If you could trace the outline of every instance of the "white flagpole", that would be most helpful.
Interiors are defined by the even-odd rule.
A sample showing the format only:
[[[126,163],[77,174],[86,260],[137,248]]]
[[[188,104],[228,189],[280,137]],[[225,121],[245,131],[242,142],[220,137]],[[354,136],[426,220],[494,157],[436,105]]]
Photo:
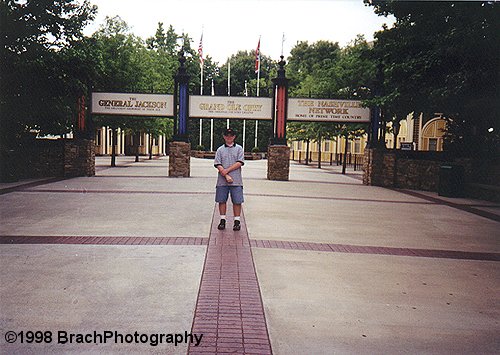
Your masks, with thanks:
[[[244,152],[245,152],[245,148],[246,134],[246,120],[243,120],[243,136],[242,147]],[[248,91],[247,84],[247,80],[245,80],[245,96],[248,97]]]
[[[258,67],[257,78],[257,97],[261,96],[260,95],[260,65],[261,67],[260,60],[260,53],[259,55]]]
[[[281,54],[282,57],[284,54],[283,55],[284,51],[284,46],[285,38],[285,34],[283,31],[282,39]]]
[[[203,78],[204,70],[203,49],[203,42],[202,44],[203,38],[203,31],[202,29],[202,34],[201,36],[199,45],[198,52],[200,56],[200,93],[201,97],[203,94]],[[201,147],[202,143],[202,120],[200,117],[199,132],[199,144]]]
[[[228,61],[228,80],[227,84],[228,90],[228,96],[232,95],[231,94],[231,87],[230,82],[231,70],[230,61]],[[227,129],[229,129],[229,119],[227,119]]]
[[[259,38],[259,43],[258,52],[259,50],[258,57],[258,61],[257,80],[257,91],[256,93],[258,98],[260,95],[260,69],[261,65],[260,50],[260,36]],[[258,120],[256,120],[255,123],[255,140],[254,144],[256,148],[258,145]]]
[[[212,117],[211,122],[211,133],[210,150],[211,152],[215,150],[213,150],[214,130],[214,120]],[[214,96],[215,96],[214,86],[214,82],[212,78],[211,85],[211,95]]]

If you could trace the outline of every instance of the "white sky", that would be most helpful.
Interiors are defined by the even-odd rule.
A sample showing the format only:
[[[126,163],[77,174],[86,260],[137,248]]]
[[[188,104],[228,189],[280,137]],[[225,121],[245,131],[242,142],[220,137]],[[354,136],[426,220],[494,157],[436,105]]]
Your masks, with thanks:
[[[259,37],[261,35],[261,53],[279,61],[283,32],[285,33],[284,54],[286,59],[289,55],[290,51],[298,41],[308,41],[312,43],[319,40],[328,40],[344,46],[355,38],[357,34],[364,34],[367,40],[372,40],[374,32],[381,29],[383,23],[392,24],[394,19],[377,16],[371,7],[365,6],[361,0],[195,0],[89,0],[99,8],[96,21],[86,28],[85,33],[90,35],[102,24],[105,17],[119,15],[131,28],[131,32],[145,39],[154,35],[158,22],[163,22],[165,31],[171,23],[177,33],[187,32],[193,40],[192,47],[197,50],[203,28],[203,44],[204,56],[208,55],[221,64],[225,63],[228,57],[240,50],[251,50],[256,48]]]

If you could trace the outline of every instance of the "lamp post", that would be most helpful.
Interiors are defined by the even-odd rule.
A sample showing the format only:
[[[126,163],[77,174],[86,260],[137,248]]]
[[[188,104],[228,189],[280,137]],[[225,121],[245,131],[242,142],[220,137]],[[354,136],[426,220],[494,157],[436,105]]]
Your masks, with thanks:
[[[289,79],[286,78],[284,66],[285,62],[282,54],[279,64],[278,74],[277,78],[272,79],[273,85],[273,110],[272,114],[273,130],[273,134],[268,147],[268,161],[267,178],[270,180],[278,180],[285,181],[289,180],[289,171],[290,149],[287,145],[286,136],[287,107],[288,99],[288,83]]]
[[[188,85],[190,77],[186,70],[185,64],[186,60],[184,53],[184,48],[183,46],[179,52],[179,61],[180,65],[177,73],[174,79],[175,80],[174,93],[174,134],[173,139],[174,141],[189,142],[188,128],[187,124],[189,115],[189,104]]]
[[[286,127],[288,103],[288,85],[289,79],[285,75],[285,71],[284,64],[285,66],[284,56],[281,55],[279,65],[278,74],[277,78],[272,79],[273,85],[273,107],[274,109],[272,114],[273,130],[273,136],[271,140],[271,145],[287,145],[286,136]]]
[[[189,140],[188,128],[187,124],[189,116],[189,95],[188,91],[189,75],[187,74],[185,65],[186,59],[184,55],[184,45],[179,52],[179,61],[180,65],[177,73],[175,77],[174,96],[174,134],[172,142],[170,143],[169,166],[169,176],[174,177],[190,177],[190,155],[191,147]]]

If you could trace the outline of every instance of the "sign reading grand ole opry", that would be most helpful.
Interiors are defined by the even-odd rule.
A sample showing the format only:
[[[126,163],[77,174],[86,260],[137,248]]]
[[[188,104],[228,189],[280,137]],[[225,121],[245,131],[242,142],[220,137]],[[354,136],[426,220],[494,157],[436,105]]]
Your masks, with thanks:
[[[189,103],[189,116],[195,118],[225,118],[271,120],[272,106],[272,98],[248,97],[231,97],[209,96],[195,96],[191,95]]]

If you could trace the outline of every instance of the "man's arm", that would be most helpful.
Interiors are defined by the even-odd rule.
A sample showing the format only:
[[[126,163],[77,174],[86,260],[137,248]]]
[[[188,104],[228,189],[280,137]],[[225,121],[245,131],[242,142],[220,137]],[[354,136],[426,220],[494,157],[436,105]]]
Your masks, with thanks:
[[[233,164],[233,165],[226,169],[223,169],[221,164],[218,167],[218,169],[221,175],[227,179],[225,180],[229,183],[231,183],[233,182],[233,178],[228,174],[232,171],[239,169],[242,165],[240,162],[237,162]]]
[[[227,171],[224,170],[227,170],[223,168],[222,164],[218,164],[220,165],[216,165],[216,167],[221,175],[223,176],[227,175]]]
[[[236,162],[228,168],[222,170],[226,170],[226,174],[230,172],[238,169],[242,167],[243,164],[240,162],[238,161]]]
[[[214,163],[214,166],[219,172],[222,176],[225,176],[225,173],[223,173],[224,168],[221,163],[220,151],[219,148],[216,152]]]

